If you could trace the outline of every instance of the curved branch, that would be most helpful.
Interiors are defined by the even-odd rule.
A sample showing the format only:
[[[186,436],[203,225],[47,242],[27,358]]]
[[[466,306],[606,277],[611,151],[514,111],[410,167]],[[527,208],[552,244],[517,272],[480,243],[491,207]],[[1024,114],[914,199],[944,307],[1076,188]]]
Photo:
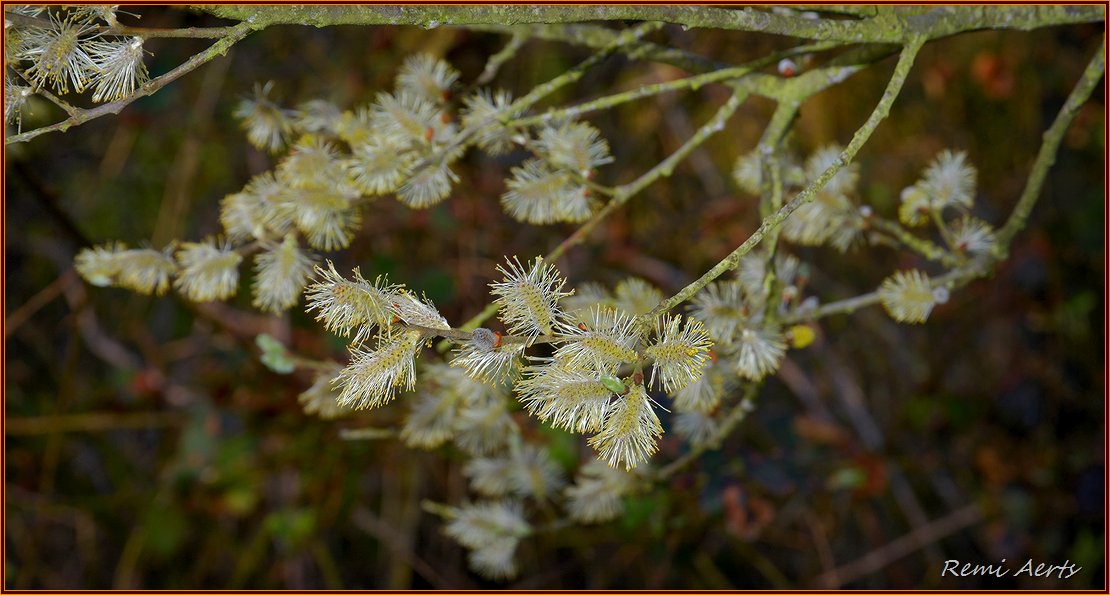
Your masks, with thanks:
[[[1080,108],[1091,96],[1099,80],[1103,77],[1105,66],[1105,37],[1086,68],[1081,79],[1073,89],[1062,108],[1049,128],[1043,135],[1044,140],[1035,159],[1022,193],[1010,217],[997,234],[996,258],[1004,259],[1008,252],[1009,246],[1017,232],[1023,228],[1039,196],[1049,169],[1053,165],[1065,132],[1077,114]]]

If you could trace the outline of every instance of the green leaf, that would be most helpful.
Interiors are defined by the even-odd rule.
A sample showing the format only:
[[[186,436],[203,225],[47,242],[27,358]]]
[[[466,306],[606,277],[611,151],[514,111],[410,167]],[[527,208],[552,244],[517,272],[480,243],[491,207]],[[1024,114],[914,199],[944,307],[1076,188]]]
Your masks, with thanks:
[[[263,333],[256,336],[256,345],[264,352],[284,352],[285,348],[284,345],[272,336],[266,333]]]
[[[862,469],[855,467],[846,467],[838,470],[831,475],[827,482],[827,487],[834,490],[841,489],[853,489],[861,487],[867,480],[866,474]]]
[[[159,502],[155,502],[146,510],[145,523],[146,542],[151,551],[159,558],[165,558],[174,554],[183,543],[189,532],[190,521],[184,516],[180,506]]]
[[[288,352],[283,344],[270,335],[264,333],[256,336],[256,343],[262,351],[260,359],[263,364],[273,371],[280,374],[289,374],[294,370],[295,366]]]
[[[283,510],[272,513],[266,518],[265,523],[266,530],[272,535],[295,544],[301,543],[314,533],[316,526],[316,516],[312,510]]]

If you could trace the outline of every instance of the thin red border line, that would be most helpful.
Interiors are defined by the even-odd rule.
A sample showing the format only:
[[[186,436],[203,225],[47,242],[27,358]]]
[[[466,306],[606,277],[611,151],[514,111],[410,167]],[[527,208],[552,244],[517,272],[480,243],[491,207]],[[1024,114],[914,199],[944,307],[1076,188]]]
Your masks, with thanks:
[[[516,0],[495,3],[470,0],[447,0],[430,2],[410,0],[394,2],[361,2],[346,0],[309,3],[317,6],[338,5],[446,6],[604,6],[608,5],[697,6],[717,6],[743,8],[804,5],[809,6],[831,5],[844,6],[893,6],[902,5],[935,6],[1020,6],[1034,4],[1049,6],[1081,6],[1102,5],[1110,8],[1110,2],[1103,0],[1076,0],[1068,2],[1046,2],[1042,3],[1022,2],[962,2],[947,0],[924,0],[920,1],[882,0],[874,2],[808,2],[804,0],[787,0],[776,3],[759,2],[751,3],[724,2],[717,0],[693,3],[689,2],[667,2],[659,0],[618,0],[602,3],[573,0],[546,0],[539,2]],[[152,6],[150,2],[138,0],[123,0],[112,2],[98,0],[81,4]],[[265,0],[243,0],[234,4],[266,6],[280,6],[294,3]],[[198,5],[223,5],[229,2],[217,0],[198,0],[187,4]],[[162,5],[186,4],[170,2]],[[11,2],[3,2],[3,4],[18,4]],[[37,4],[31,2],[19,4]]]
[[[1103,510],[1104,520],[1103,557],[1103,571],[1104,588],[1110,589],[1110,565],[1107,560],[1108,550],[1108,539],[1110,539],[1110,517],[1107,513],[1107,499],[1110,494],[1110,476],[1107,472],[1107,462],[1110,457],[1110,395],[1110,372],[1107,365],[1107,348],[1110,337],[1110,303],[1107,296],[1107,281],[1110,276],[1110,271],[1107,267],[1110,248],[1107,243],[1110,229],[1110,214],[1107,213],[1110,194],[1110,181],[1107,176],[1106,147],[1108,125],[1107,120],[1108,108],[1110,108],[1110,88],[1104,69],[1103,80],[1103,123],[1103,148],[1104,152],[1103,173],[1104,192],[1103,199],[1104,212],[1103,257],[1103,347],[1104,354],[1103,373],[1103,399],[1104,421],[1103,429],[1104,451],[1103,465],[1104,487],[1103,495],[1104,501]],[[1108,45],[1106,36],[1107,26],[1104,20],[1104,49]]]
[[[1106,290],[1110,274],[1107,263],[1110,252],[1106,239],[1110,233],[1110,221],[1104,208],[1103,287],[1104,411],[1103,443],[1104,507],[1104,589],[1072,591],[1056,590],[1038,590],[1022,591],[1029,593],[1106,593],[1110,592],[1110,568],[1107,562],[1107,539],[1110,534],[1110,518],[1105,509],[1107,495],[1110,491],[1110,477],[1107,473],[1106,463],[1110,456],[1110,409],[1107,396],[1110,389],[1110,370],[1106,350],[1110,337],[1110,303],[1107,299]],[[0,150],[0,158],[4,159],[5,169],[0,176],[0,235],[6,243],[6,209],[7,155],[6,144]],[[59,590],[6,590],[6,563],[0,566],[0,593],[69,593],[75,591]],[[0,317],[0,331],[6,326],[6,254],[0,261],[0,273],[4,274],[0,282],[3,292],[0,296],[0,306],[5,314]],[[496,3],[448,1],[444,2],[398,2],[389,4],[406,5],[492,5]],[[1107,135],[1107,107],[1110,97],[1104,74],[1103,119],[1103,146],[1105,151]],[[577,2],[507,2],[499,4],[560,6],[567,5],[592,5],[597,3]],[[949,590],[927,591],[896,590],[887,592],[906,593],[991,593],[979,590],[963,591]],[[6,386],[7,341],[0,348],[0,374]],[[193,593],[254,593],[246,590],[181,590],[167,592]],[[0,432],[6,436],[6,391],[0,388],[0,399],[4,404],[4,410],[0,417]],[[1110,196],[1110,180],[1107,176],[1107,163],[1104,156],[1103,170],[1104,206]],[[6,526],[6,488],[0,485],[0,503],[4,508],[0,523],[0,533]],[[926,5],[983,5],[987,3],[923,1],[913,4]],[[666,5],[674,3],[658,2],[654,0],[627,2],[623,0],[609,4]],[[864,590],[806,590],[807,593],[872,593]],[[93,593],[149,593],[141,590],[88,590],[80,592]],[[850,2],[836,3],[844,5],[896,5],[904,2],[881,1],[872,3]],[[823,2],[808,3],[803,0],[789,0],[773,4],[755,4],[761,6],[805,4],[827,4]],[[1110,2],[1067,2],[1047,4],[1064,5],[1104,5],[1110,10]],[[6,443],[0,445],[0,464],[6,472]],[[291,2],[255,2],[249,0],[241,4],[264,5],[287,5]],[[131,0],[117,2],[89,2],[89,4],[148,4]],[[373,591],[381,593],[441,593],[445,591]],[[549,593],[553,591],[525,590],[504,590],[509,593]],[[324,593],[335,592],[329,590],[284,591],[294,593]],[[6,560],[6,538],[0,545],[0,559]],[[354,2],[328,2],[319,4],[349,5],[359,4]],[[691,591],[662,590],[651,593],[687,593]],[[736,5],[722,2],[704,2],[700,5]],[[766,591],[721,591],[729,593],[760,593]],[[1015,2],[989,3],[989,5],[1021,5]],[[223,2],[203,0],[195,4],[220,4]],[[622,593],[630,591],[588,591],[596,593]],[[1106,42],[1107,24],[1104,20],[1104,47]],[[16,4],[0,0],[0,5]],[[446,591],[469,593],[482,591]]]

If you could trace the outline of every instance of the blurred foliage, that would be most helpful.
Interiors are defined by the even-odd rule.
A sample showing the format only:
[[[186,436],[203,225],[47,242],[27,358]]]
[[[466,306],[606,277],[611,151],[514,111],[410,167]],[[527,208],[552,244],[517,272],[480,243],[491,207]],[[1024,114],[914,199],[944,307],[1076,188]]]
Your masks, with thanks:
[[[465,568],[465,552],[441,534],[438,520],[420,511],[422,498],[460,503],[467,495],[453,452],[417,453],[391,441],[340,440],[340,428],[396,426],[401,404],[337,424],[304,416],[296,398],[313,380],[304,370],[282,377],[259,362],[254,336],[265,332],[297,353],[342,357],[342,342],[325,334],[302,312],[271,319],[250,310],[246,291],[229,305],[202,306],[82,285],[71,270],[79,246],[116,238],[159,246],[172,237],[201,237],[218,231],[217,201],[271,164],[247,143],[231,113],[255,82],[275,80],[278,97],[288,106],[320,96],[349,107],[388,87],[400,62],[415,51],[443,55],[471,81],[506,38],[448,28],[275,27],[249,38],[215,62],[113,116],[7,148],[6,588],[492,588]],[[1098,90],[1070,130],[1033,218],[996,274],[957,292],[920,327],[897,325],[876,308],[824,320],[812,347],[795,353],[760,395],[758,408],[727,444],[663,486],[628,500],[624,518],[606,525],[549,532],[523,542],[518,588],[799,588],[971,503],[982,518],[928,540],[880,568],[833,583],[856,588],[1104,588],[1103,321],[1105,110]],[[1041,137],[1099,40],[1100,26],[1079,26],[1020,33],[983,32],[935,42],[924,49],[894,110],[859,156],[863,194],[881,213],[894,216],[899,192],[942,147],[965,149],[981,174],[976,216],[1000,224],[1017,198]],[[561,261],[571,280],[610,283],[635,274],[673,292],[743,241],[759,222],[756,206],[727,177],[735,158],[753,148],[770,115],[771,103],[753,100],[693,158],[615,215]],[[427,292],[450,320],[463,321],[485,305],[487,284],[503,254],[543,254],[574,226],[529,227],[510,221],[496,201],[512,160],[468,155],[452,199],[426,211],[411,211],[386,198],[375,201],[353,246],[336,260]],[[625,183],[675,149],[727,96],[710,85],[695,92],[629,104],[590,119],[608,139],[619,165],[606,168],[604,183]],[[805,104],[792,137],[803,153],[848,137],[871,110],[894,62],[889,59]],[[913,264],[910,256],[875,247],[865,253],[799,249],[825,302],[871,290],[893,269]],[[789,46],[789,40],[752,34],[666,28],[669,43],[736,64]],[[531,40],[494,82],[519,94],[583,59],[586,50]],[[554,99],[561,102],[682,75],[678,69],[613,57]],[[1002,559],[1082,564],[1072,580],[939,576],[944,559],[989,563]],[[151,74],[163,73],[205,45],[198,40],[151,39]],[[140,9],[144,27],[213,26],[219,21],[179,10]],[[569,468],[589,451],[583,440],[541,427],[556,461]],[[42,103],[23,125],[39,124],[59,114]],[[678,443],[664,439],[660,460],[676,457]],[[262,346],[280,366],[285,350]]]

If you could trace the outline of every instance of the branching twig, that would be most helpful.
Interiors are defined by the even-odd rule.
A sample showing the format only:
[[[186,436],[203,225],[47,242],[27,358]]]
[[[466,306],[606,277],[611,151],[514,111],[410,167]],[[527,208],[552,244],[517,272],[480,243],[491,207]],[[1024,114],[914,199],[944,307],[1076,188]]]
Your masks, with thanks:
[[[975,505],[970,505],[918,528],[852,562],[821,575],[815,581],[820,588],[838,588],[864,577],[915,551],[975,524],[981,520],[981,514]]]
[[[869,220],[870,225],[876,229],[890,235],[907,247],[928,259],[942,263],[950,267],[958,266],[961,262],[953,254],[925,239],[917,237],[895,222],[878,217],[874,217]]]
[[[1009,247],[1014,237],[1024,226],[1032,209],[1035,205],[1049,169],[1053,163],[1066,130],[1103,76],[1105,65],[1105,46],[1101,44],[1050,127],[1043,135],[1043,141],[1018,202],[1006,223],[996,235],[996,249],[989,255],[961,263],[951,254],[937,258],[946,264],[957,264],[950,271],[931,280],[931,286],[953,289],[990,273],[994,264],[1007,259]],[[789,316],[784,319],[785,324],[816,320],[830,315],[850,313],[867,306],[878,304],[880,300],[877,291],[826,304],[806,313]],[[916,240],[914,248],[926,256],[940,249],[921,240]],[[894,224],[882,226],[887,232],[902,228]],[[904,233],[899,239],[905,241],[910,234]]]
[[[528,36],[520,33],[515,33],[510,38],[505,47],[489,58],[482,72],[469,87],[467,91],[472,91],[479,86],[487,84],[493,80],[503,64],[509,60],[516,56],[521,47],[529,40]]]
[[[802,46],[769,55],[745,65],[725,68],[702,74],[671,81],[641,86],[628,91],[607,96],[572,106],[548,111],[541,114],[504,122],[506,126],[523,127],[560,119],[573,119],[592,112],[610,108],[636,100],[678,90],[696,90],[707,84],[718,83],[740,79],[788,57],[828,50],[840,46],[836,43],[821,42]]]
[[[851,313],[863,308],[880,303],[881,299],[877,291],[828,303],[807,312],[797,313],[786,316],[782,319],[782,324],[792,324],[815,320],[832,315]],[[953,289],[960,287],[974,279],[987,274],[991,269],[992,259],[984,258],[969,261],[943,274],[930,279],[930,287]]]
[[[509,118],[515,117],[558,90],[579,80],[588,71],[617,50],[620,46],[634,41],[660,27],[660,23],[643,23],[616,36],[612,43],[572,68],[552,79],[535,87],[526,95],[514,101],[503,116]],[[432,164],[440,163],[459,148],[464,146],[480,131],[490,126],[496,125],[497,121],[492,117],[479,125],[473,126],[458,135],[446,146],[438,150],[432,155],[423,159],[413,166],[414,172]]]
[[[887,115],[891,106],[898,95],[914,62],[915,57],[925,41],[925,37],[916,37],[903,49],[899,61],[883,95],[865,124],[856,132],[852,140],[840,154],[835,162],[793,199],[769,217],[765,218],[755,232],[742,244],[702,276],[640,318],[640,324],[649,325],[662,314],[687,300],[722,274],[737,267],[741,258],[759,243],[773,228],[778,226],[795,210],[813,199],[816,193],[844,167],[852,160],[880,123]]]
[[[224,55],[230,47],[247,36],[255,28],[250,22],[244,22],[231,28],[230,33],[205,50],[195,55],[176,68],[150,81],[128,97],[93,108],[78,110],[63,121],[26,132],[10,136],[5,139],[6,144],[24,142],[46,133],[57,131],[63,131],[91,120],[109,114],[118,114],[123,108],[139,98],[153,94],[166,85],[220,55]]]

